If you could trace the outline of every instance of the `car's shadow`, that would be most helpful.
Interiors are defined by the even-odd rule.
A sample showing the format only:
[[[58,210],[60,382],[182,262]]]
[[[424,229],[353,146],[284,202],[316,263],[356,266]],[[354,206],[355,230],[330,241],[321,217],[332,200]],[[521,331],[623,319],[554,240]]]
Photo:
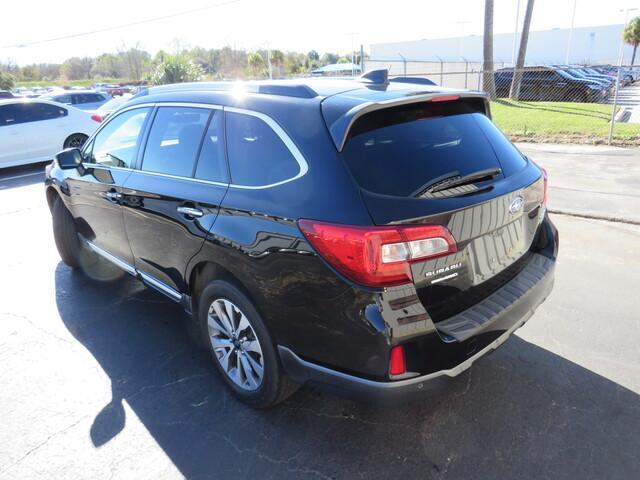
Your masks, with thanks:
[[[184,324],[186,317],[179,307],[126,276],[108,284],[97,283],[59,263],[55,273],[57,306],[66,327],[95,357],[112,382],[112,400],[97,413],[89,434],[95,447],[106,444],[125,427],[125,401],[182,474],[189,478],[251,477],[266,478],[442,478],[640,478],[640,399],[637,394],[576,364],[516,337],[464,374],[452,380],[445,389],[409,405],[384,408],[357,403],[305,388],[276,408],[258,411],[242,406],[227,393],[206,352],[196,349]]]

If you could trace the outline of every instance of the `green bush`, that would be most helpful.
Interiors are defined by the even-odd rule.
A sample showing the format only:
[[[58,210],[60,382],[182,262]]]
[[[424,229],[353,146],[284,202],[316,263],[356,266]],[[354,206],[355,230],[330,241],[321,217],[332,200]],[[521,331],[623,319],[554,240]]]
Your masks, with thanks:
[[[14,76],[9,73],[0,71],[0,90],[10,90],[14,88]]]
[[[162,60],[155,68],[150,79],[150,83],[154,85],[159,85],[175,83],[198,81],[202,79],[204,72],[201,66],[181,56],[172,56],[166,55]]]

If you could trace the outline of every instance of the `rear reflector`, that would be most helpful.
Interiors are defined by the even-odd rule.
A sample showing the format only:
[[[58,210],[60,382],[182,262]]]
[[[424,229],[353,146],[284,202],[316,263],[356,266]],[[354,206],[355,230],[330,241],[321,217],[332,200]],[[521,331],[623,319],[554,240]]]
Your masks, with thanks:
[[[398,345],[393,347],[390,352],[389,369],[389,374],[393,376],[401,375],[407,372],[406,371],[405,351],[403,345]]]
[[[543,168],[539,167],[542,172],[543,176],[544,184],[544,191],[543,204],[546,208],[548,197],[548,175],[547,171]]]
[[[457,252],[455,241],[447,228],[440,225],[384,226],[364,227],[325,223],[301,219],[298,223],[302,232],[320,256],[339,272],[352,281],[361,285],[373,287],[385,287],[405,284],[413,281],[410,263],[446,255]]]
[[[92,116],[91,114],[91,119],[99,123],[103,121],[103,120],[102,116],[97,114],[93,114]]]

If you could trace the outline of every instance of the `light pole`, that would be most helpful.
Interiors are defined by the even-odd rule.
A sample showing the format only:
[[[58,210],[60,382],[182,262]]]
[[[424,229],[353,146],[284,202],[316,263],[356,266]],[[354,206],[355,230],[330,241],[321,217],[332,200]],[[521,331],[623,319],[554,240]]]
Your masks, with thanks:
[[[574,0],[572,13],[571,22],[567,44],[566,55],[565,60],[565,64],[569,64],[570,53],[572,37],[573,32],[574,28],[574,24],[577,2],[577,0]]]
[[[612,141],[613,131],[617,106],[619,88],[620,82],[621,70],[623,62],[624,50],[624,40],[621,34],[620,46],[619,49],[618,66],[615,89],[614,100],[612,111],[608,140],[608,144],[611,145]],[[628,15],[630,11],[634,11],[639,10],[636,8],[626,8],[619,11],[625,13],[624,20],[623,29],[626,27],[628,19]]]
[[[459,21],[454,23],[458,24],[460,27],[459,50],[459,58],[463,60],[463,51],[464,31],[464,25],[472,22],[470,21]]]
[[[516,54],[518,38],[519,11],[520,9],[520,0],[517,0],[516,12],[515,19],[515,23],[513,43],[512,50],[512,65],[515,72],[516,58]]]
[[[352,73],[352,77],[355,77],[355,55],[354,38],[356,34],[357,36],[357,32],[350,32],[352,33],[347,34],[351,36],[351,59]]]

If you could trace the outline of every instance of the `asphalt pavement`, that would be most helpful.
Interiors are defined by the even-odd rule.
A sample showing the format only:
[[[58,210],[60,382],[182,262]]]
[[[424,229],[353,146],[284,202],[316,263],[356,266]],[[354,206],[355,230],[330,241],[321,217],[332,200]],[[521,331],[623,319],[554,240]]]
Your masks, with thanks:
[[[527,324],[503,346],[441,389],[406,406],[380,407],[355,402],[305,387],[279,407],[259,412],[237,403],[225,390],[206,353],[195,348],[184,325],[185,316],[176,305],[125,275],[107,284],[89,279],[60,263],[52,238],[49,212],[43,197],[41,166],[0,172],[0,413],[0,479],[79,479],[268,478],[575,479],[640,479],[640,301],[636,292],[640,282],[640,226],[627,222],[592,220],[586,216],[636,218],[620,209],[620,193],[636,203],[637,151],[567,152],[565,146],[536,146],[523,149],[550,170],[550,209],[571,214],[551,215],[560,230],[561,248],[554,292]],[[588,209],[598,191],[607,207]],[[594,168],[598,176],[583,173]],[[591,165],[595,157],[601,168]]]

